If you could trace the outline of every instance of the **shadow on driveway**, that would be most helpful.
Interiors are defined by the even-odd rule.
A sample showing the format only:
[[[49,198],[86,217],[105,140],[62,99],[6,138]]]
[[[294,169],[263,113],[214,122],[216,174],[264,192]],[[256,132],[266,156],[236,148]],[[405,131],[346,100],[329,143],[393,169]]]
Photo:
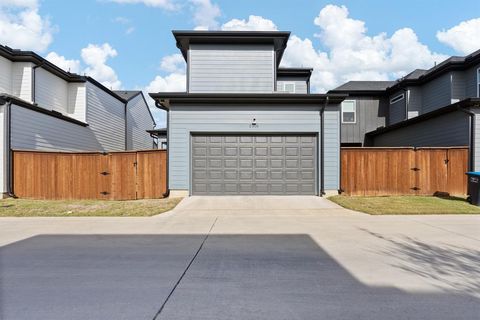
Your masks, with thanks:
[[[480,301],[472,296],[449,293],[408,293],[394,288],[365,286],[353,277],[307,235],[209,235],[205,244],[156,319],[396,319],[478,319],[480,312]],[[205,239],[205,235],[46,235],[34,237],[0,248],[0,319],[36,319],[153,319]],[[478,275],[478,268],[464,273],[475,272],[473,276]],[[419,262],[430,257],[418,257]]]

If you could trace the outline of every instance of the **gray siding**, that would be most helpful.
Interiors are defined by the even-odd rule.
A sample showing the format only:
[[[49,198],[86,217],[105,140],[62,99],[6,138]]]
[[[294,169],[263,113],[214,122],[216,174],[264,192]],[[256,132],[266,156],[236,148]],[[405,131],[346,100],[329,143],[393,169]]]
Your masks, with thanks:
[[[452,72],[451,94],[452,103],[462,100],[466,98],[466,83],[465,81],[466,75],[465,71],[456,71]]]
[[[213,106],[205,106],[199,105],[189,106],[173,105],[169,113],[169,140],[169,161],[170,165],[169,172],[169,188],[175,190],[190,190],[190,133],[197,133],[284,133],[320,133],[320,111],[318,106],[269,106],[255,105],[241,106],[235,105]],[[339,137],[338,110],[328,112],[328,120],[325,124],[325,130],[330,133],[326,138],[329,146],[326,150],[332,159],[326,168],[328,175],[329,185],[337,189]],[[258,127],[252,127],[251,123],[255,117]]]
[[[14,149],[34,150],[53,151],[102,151],[102,147],[89,127],[85,127],[18,106],[12,105],[11,114],[11,147]]]
[[[111,95],[89,82],[87,84],[87,102],[86,119],[90,129],[92,130],[100,144],[107,151],[118,151],[125,150],[125,104]]]
[[[427,113],[429,112],[451,104],[451,73],[447,73],[433,80],[428,82],[422,86],[422,113]]]
[[[328,106],[324,112],[324,185],[325,190],[338,190],[340,187],[340,123],[340,115],[339,106]]]
[[[63,114],[67,114],[68,104],[68,82],[41,68],[37,68],[35,71],[35,101],[39,106],[48,110],[54,110]]]
[[[5,105],[0,105],[0,193],[4,193],[7,192],[7,184],[5,178],[7,175],[6,160],[6,156],[8,153],[6,139],[6,131],[5,133],[6,121],[5,112],[6,108]]]
[[[273,45],[220,45],[192,44],[190,47],[188,61],[188,91],[192,93],[212,92],[219,93],[234,93],[239,92],[262,93],[270,93],[274,91],[275,62],[273,49]]]
[[[11,94],[12,92],[12,69],[13,65],[11,61],[3,57],[0,57],[0,93],[6,93]]]
[[[480,68],[480,64],[477,65],[468,69],[464,71],[465,83],[466,97],[477,97],[477,69]]]
[[[308,88],[307,81],[303,80],[299,80],[298,78],[292,77],[278,77],[277,80],[277,86],[276,91],[280,92],[284,92],[283,87],[284,83],[294,83],[295,85],[295,93],[298,93],[303,94],[308,93]]]
[[[393,104],[390,104],[390,100],[395,97],[396,97],[401,94],[405,94],[405,92],[404,91],[400,91],[393,94],[389,97],[387,104],[388,102],[389,106],[389,125],[391,125],[397,123],[406,119],[406,97],[403,99]]]
[[[469,138],[468,130],[469,126],[469,118],[467,114],[463,112],[453,112],[447,114],[391,131],[374,137],[373,142],[373,146],[378,147],[398,147],[402,146],[427,147],[468,146]]]
[[[152,149],[153,145],[153,139],[146,130],[151,130],[154,126],[154,122],[149,112],[148,107],[142,95],[140,94],[128,102],[127,109],[127,149],[130,150]]]
[[[473,170],[476,171],[480,171],[480,110],[476,109],[478,110],[473,111],[476,113],[475,116],[475,120],[473,144],[473,149],[474,147],[473,153],[474,157],[473,164]]]
[[[409,117],[407,118],[412,118],[412,115],[420,115],[422,111],[422,91],[420,87],[409,87],[408,90],[408,107]]]
[[[373,97],[350,97],[346,100],[356,100],[356,124],[341,124],[341,143],[364,143],[365,133],[372,131],[386,124],[386,114],[385,105],[381,103],[379,98]]]

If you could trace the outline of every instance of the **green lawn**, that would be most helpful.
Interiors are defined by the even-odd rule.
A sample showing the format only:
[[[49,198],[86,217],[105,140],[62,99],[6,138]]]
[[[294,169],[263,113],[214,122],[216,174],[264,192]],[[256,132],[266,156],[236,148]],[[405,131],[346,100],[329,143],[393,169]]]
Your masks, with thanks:
[[[377,197],[361,197],[333,196],[328,199],[345,208],[374,215],[388,215],[405,214],[409,215],[430,214],[480,214],[480,207],[469,204],[465,199],[453,197],[445,198],[422,196],[399,196]]]
[[[15,199],[6,199],[0,200],[0,217],[57,217],[80,216],[95,216],[118,217],[151,216],[171,210],[180,202],[181,198],[168,198],[166,199],[157,199],[124,201],[71,200],[67,201],[59,200],[37,200]]]

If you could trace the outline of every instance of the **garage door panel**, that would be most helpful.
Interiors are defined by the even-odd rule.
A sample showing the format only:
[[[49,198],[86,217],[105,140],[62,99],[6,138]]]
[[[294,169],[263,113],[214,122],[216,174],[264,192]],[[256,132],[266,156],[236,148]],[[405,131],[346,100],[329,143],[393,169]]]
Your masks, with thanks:
[[[192,135],[192,194],[211,194],[215,195],[228,194],[240,194],[244,195],[253,194],[316,194],[316,137],[303,135],[230,135]]]

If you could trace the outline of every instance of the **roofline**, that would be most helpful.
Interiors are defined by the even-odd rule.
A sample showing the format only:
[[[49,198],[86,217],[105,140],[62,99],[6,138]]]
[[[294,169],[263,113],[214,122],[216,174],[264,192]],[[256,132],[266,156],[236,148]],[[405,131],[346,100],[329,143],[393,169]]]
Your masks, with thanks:
[[[145,97],[142,90],[141,92],[140,90],[140,93],[145,104],[152,120],[154,125],[154,127],[155,127],[157,123],[156,122],[150,109],[148,102],[147,102]],[[134,96],[134,97],[138,96],[138,94]]]
[[[252,103],[267,104],[323,104],[327,103],[328,105],[339,104],[348,96],[346,95],[332,94],[293,94],[277,93],[255,94],[224,93],[220,94],[202,93],[192,93],[167,92],[163,93],[148,93],[156,102],[156,106],[167,111],[171,103],[176,103],[189,104],[202,103],[219,104],[217,103],[240,104]]]
[[[119,100],[124,103],[127,103],[128,101],[117,94],[93,78],[89,76],[85,76],[85,79],[89,82],[90,82],[96,86],[100,89],[109,94],[115,98]]]
[[[349,96],[349,97],[360,96],[384,96],[386,91],[387,90],[334,90],[336,89],[326,92],[329,94],[345,94]]]
[[[52,110],[48,110],[38,106],[37,104],[33,104],[19,98],[6,94],[0,94],[0,105],[7,103],[5,102],[10,102],[18,106],[37,112],[54,117],[55,118],[63,120],[72,123],[85,127],[89,126],[88,124],[79,120],[66,116],[61,113]]]
[[[306,76],[308,81],[309,80],[311,76],[314,69],[312,68],[284,68],[286,67],[280,68],[280,66],[277,70],[277,76]]]
[[[172,34],[174,35],[176,41],[176,45],[181,51],[186,62],[187,60],[187,51],[191,43],[202,43],[206,44],[211,43],[219,43],[230,44],[243,43],[249,41],[260,43],[272,43],[276,54],[276,62],[278,67],[282,59],[284,51],[291,33],[287,31],[225,31],[181,30],[172,30]]]
[[[474,107],[480,107],[480,98],[468,98],[455,103],[435,110],[418,116],[407,120],[402,121],[386,127],[377,128],[376,130],[365,133],[369,136],[374,136],[388,132],[414,124],[418,123],[440,116],[451,112],[458,111],[465,108]]]

